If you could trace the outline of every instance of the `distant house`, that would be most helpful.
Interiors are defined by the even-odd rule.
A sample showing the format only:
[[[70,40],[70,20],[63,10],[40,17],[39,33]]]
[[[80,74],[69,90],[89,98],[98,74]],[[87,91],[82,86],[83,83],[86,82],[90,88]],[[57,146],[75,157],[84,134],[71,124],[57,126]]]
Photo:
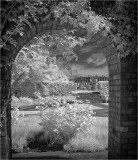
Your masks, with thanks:
[[[97,90],[97,82],[100,81],[108,81],[108,77],[104,76],[100,76],[94,75],[96,76],[85,76],[87,77],[79,76],[74,76],[70,77],[70,81],[74,81],[72,82],[76,83],[78,91],[79,89],[82,90]]]

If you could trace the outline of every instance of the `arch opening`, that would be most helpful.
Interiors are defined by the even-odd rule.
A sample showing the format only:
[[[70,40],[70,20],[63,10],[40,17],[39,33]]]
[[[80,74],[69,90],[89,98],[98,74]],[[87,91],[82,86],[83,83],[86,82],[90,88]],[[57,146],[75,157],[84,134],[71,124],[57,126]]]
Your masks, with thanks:
[[[136,136],[136,132],[135,128],[137,123],[136,122],[137,118],[136,117],[136,105],[137,107],[136,100],[136,87],[135,89],[136,83],[136,58],[130,57],[120,60],[117,54],[116,49],[112,46],[111,41],[102,36],[102,32],[99,32],[93,36],[90,43],[96,43],[102,50],[105,55],[108,64],[109,74],[109,135],[108,152],[109,158],[115,158],[136,157],[136,140],[135,142]],[[16,39],[18,43],[16,48],[10,45],[10,51],[3,51],[6,53],[3,57],[4,61],[10,60],[15,58],[21,48],[35,36],[50,30],[50,31],[55,30],[61,29],[58,22],[49,20],[49,21],[33,25],[32,24],[32,29],[26,28],[26,31],[23,37],[17,35]],[[7,110],[7,119],[4,128],[2,128],[2,138],[4,142],[2,142],[5,146],[2,150],[3,156],[10,157],[11,155],[11,144],[9,139],[11,136],[11,109],[10,104]],[[3,75],[2,78],[3,82],[2,95],[3,100],[8,98],[8,94],[11,81],[11,68],[9,67],[5,68],[3,66],[1,71]],[[135,79],[130,80],[134,75]],[[127,149],[130,148],[130,151]],[[125,153],[127,150],[127,154]],[[130,142],[131,139],[131,144]]]
[[[87,78],[85,79],[84,80],[84,81],[90,80]],[[24,96],[25,94],[25,88],[23,92],[24,92]],[[20,97],[18,93],[17,96],[18,97]],[[85,82],[84,85],[87,85],[85,83],[87,82]],[[31,44],[32,45],[30,41],[29,44]],[[18,57],[20,56],[18,55],[17,55]],[[81,80],[83,81],[83,79]],[[39,80],[37,81],[39,82]],[[39,85],[39,83],[37,84]],[[23,48],[24,48],[24,47],[23,46]],[[21,51],[20,50],[20,52],[21,52]],[[18,54],[19,54],[19,53],[18,52]],[[43,56],[43,58],[44,58],[44,57]],[[100,80],[100,79],[99,78],[99,80]],[[29,86],[28,87],[29,89]],[[33,86],[32,87],[33,89]],[[28,97],[28,96],[27,95],[27,97]],[[26,100],[27,102],[27,99]]]

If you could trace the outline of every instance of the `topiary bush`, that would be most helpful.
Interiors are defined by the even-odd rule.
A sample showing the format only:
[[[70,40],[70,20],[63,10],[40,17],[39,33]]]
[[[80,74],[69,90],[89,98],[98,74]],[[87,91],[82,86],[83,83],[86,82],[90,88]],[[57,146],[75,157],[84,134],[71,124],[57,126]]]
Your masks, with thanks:
[[[99,81],[98,84],[98,89],[105,100],[105,102],[108,102],[109,100],[109,81]]]

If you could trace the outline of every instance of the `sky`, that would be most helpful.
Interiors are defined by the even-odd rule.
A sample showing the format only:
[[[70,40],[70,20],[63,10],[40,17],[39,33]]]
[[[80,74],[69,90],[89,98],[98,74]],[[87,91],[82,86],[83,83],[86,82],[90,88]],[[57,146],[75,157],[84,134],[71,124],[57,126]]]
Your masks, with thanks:
[[[86,43],[88,44],[84,44],[82,47],[78,46],[75,47],[74,50],[78,57],[78,59],[77,61],[73,60],[72,63],[72,69],[77,71],[77,75],[78,74],[82,76],[95,75],[103,75],[108,76],[108,68],[105,56],[104,55],[98,46],[95,45],[91,43]]]

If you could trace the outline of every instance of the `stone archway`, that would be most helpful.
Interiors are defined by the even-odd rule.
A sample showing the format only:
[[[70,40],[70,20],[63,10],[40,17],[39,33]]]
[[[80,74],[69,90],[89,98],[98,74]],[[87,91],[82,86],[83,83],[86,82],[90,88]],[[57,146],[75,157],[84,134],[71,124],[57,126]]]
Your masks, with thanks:
[[[137,154],[137,140],[136,142],[137,134],[137,127],[136,129],[137,121],[137,79],[137,61],[136,56],[124,58],[120,60],[117,54],[116,49],[112,46],[111,41],[103,37],[100,32],[92,36],[91,43],[96,43],[102,49],[107,61],[109,70],[109,134],[108,155],[109,159],[115,159],[136,158]],[[2,63],[5,64],[9,63],[12,59],[14,60],[20,49],[34,37],[40,34],[44,33],[48,31],[52,32],[52,30],[60,30],[65,27],[66,28],[72,27],[68,25],[63,25],[61,26],[58,20],[47,19],[46,21],[41,21],[37,24],[33,23],[32,28],[26,27],[24,36],[22,37],[18,35],[14,37],[18,43],[16,48],[9,45],[9,50],[2,50]],[[9,103],[6,112],[6,119],[2,128],[0,145],[1,147],[1,159],[11,159],[11,109]],[[1,92],[1,110],[4,104],[4,100],[8,99],[9,94],[10,90],[11,78],[11,66],[1,67],[1,85],[2,83]],[[79,33],[84,33],[84,31],[79,31]]]

